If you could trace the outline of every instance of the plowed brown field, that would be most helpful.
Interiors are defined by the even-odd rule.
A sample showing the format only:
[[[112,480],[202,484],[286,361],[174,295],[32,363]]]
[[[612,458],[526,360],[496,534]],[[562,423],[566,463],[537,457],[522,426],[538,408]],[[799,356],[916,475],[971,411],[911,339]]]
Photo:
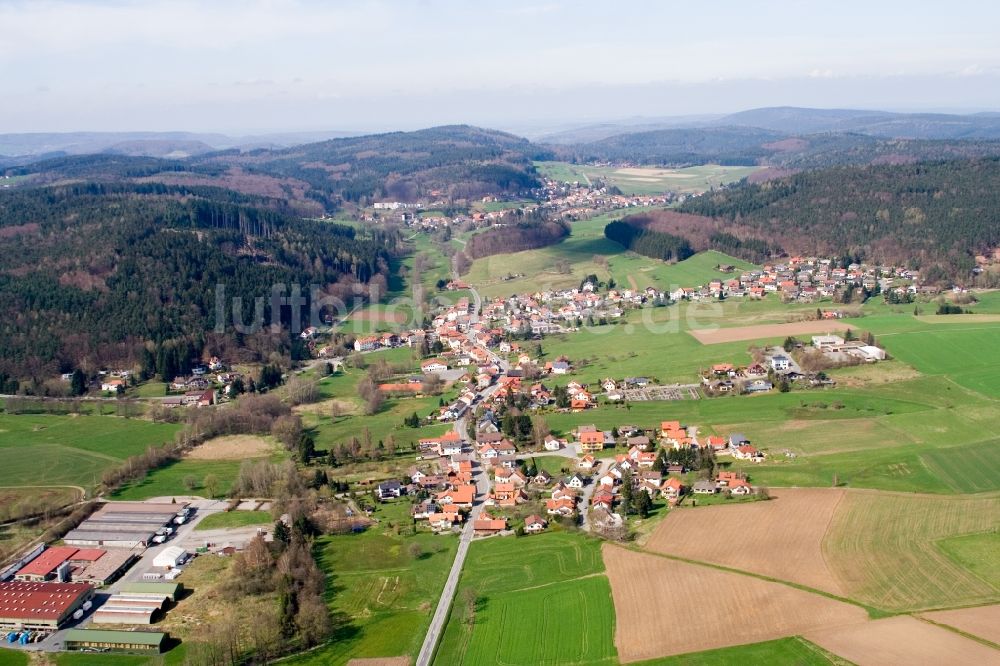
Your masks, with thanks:
[[[1000,604],[955,610],[939,611],[922,614],[922,617],[926,617],[934,622],[946,625],[967,633],[1000,645]]]
[[[856,327],[836,320],[811,320],[799,322],[793,322],[781,324],[766,324],[738,327],[733,327],[687,331],[700,342],[706,345],[722,343],[755,340],[767,338],[781,338],[798,335],[835,333],[841,334],[850,328],[857,331]]]
[[[827,565],[823,555],[822,540],[845,493],[843,489],[781,489],[772,491],[773,500],[734,505],[724,505],[674,510],[657,527],[645,547],[649,550],[712,563],[790,581],[839,595],[845,592],[834,573]]]
[[[909,616],[898,616],[853,626],[836,627],[805,633],[804,637],[831,652],[860,666],[897,666],[905,664],[1000,664],[1000,652],[975,641],[961,636],[955,633]]]
[[[867,613],[861,608],[777,583],[625,549],[605,544],[603,554],[616,611],[615,643],[622,663],[762,641],[818,630],[867,622]]]

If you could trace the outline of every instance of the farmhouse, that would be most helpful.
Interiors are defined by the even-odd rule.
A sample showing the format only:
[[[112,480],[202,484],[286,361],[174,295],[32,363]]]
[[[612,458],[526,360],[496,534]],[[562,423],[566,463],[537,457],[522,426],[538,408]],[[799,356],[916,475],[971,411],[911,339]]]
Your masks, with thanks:
[[[507,528],[506,519],[501,519],[481,518],[473,522],[473,528],[475,536],[489,536],[499,533]]]

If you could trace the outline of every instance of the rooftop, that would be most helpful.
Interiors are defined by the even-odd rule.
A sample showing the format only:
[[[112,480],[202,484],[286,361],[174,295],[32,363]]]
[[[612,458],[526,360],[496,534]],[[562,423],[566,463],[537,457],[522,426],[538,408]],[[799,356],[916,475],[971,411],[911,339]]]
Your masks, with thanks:
[[[58,620],[78,603],[81,597],[89,595],[93,588],[89,584],[79,583],[27,582],[12,581],[0,583],[0,617],[30,620]]]
[[[85,629],[70,629],[65,633],[64,640],[68,642],[117,643],[125,644],[146,645],[157,647],[161,645],[166,638],[166,634],[161,632],[120,631]]]

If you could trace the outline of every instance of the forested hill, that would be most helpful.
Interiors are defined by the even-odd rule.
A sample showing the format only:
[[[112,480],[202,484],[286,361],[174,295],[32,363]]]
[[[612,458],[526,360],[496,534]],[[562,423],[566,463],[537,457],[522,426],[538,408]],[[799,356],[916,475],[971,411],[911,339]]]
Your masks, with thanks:
[[[560,159],[581,162],[605,161],[652,165],[680,166],[713,163],[728,165],[766,165],[783,168],[803,169],[847,165],[910,163],[918,161],[996,156],[1000,155],[1000,140],[935,140],[876,137],[857,133],[822,133],[798,135],[773,129],[731,126],[727,127],[677,128],[621,134],[593,142],[567,146],[553,146],[552,150]]]
[[[246,194],[285,199],[298,213],[316,215],[346,206],[387,199],[412,202],[419,198],[466,199],[492,194],[524,194],[540,186],[531,159],[552,157],[546,149],[509,134],[466,126],[449,126],[422,130],[336,139],[279,150],[221,151],[184,159],[174,159],[108,154],[60,157],[10,169],[13,175],[28,176],[36,185],[68,180],[154,182],[176,185],[223,187]]]
[[[751,238],[773,243],[793,254],[850,255],[874,261],[914,265],[927,269],[926,277],[968,279],[974,256],[1000,246],[1000,158],[932,162],[909,165],[842,167],[803,172],[783,179],[709,194],[691,199],[679,208],[683,212],[713,218],[716,228],[744,239]]]
[[[270,297],[272,284],[300,284],[306,293],[313,284],[342,298],[377,285],[384,291],[389,254],[400,243],[396,233],[382,230],[360,238],[352,227],[300,220],[230,192],[205,189],[197,192],[158,185],[77,185],[0,191],[0,235],[4,249],[0,260],[0,371],[17,377],[50,376],[55,371],[81,366],[98,369],[114,363],[154,364],[165,348],[183,345],[194,355],[206,352],[230,357],[266,357],[271,351],[291,352],[294,338],[287,333],[237,336],[230,321],[223,335],[214,334],[216,286],[224,285],[227,309],[235,296],[243,299],[245,322],[250,323],[256,297]],[[167,373],[183,372],[190,356],[185,352]],[[286,323],[293,313],[286,307],[278,315]],[[272,321],[269,303],[264,315]]]

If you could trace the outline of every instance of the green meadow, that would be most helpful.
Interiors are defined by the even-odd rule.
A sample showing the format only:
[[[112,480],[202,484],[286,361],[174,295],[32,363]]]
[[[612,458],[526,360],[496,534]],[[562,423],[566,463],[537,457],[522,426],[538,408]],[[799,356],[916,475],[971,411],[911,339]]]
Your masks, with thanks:
[[[458,587],[459,591],[434,663],[443,665],[475,663],[612,665],[617,663],[613,637],[615,618],[609,583],[604,575],[599,541],[574,534],[548,533],[519,539],[489,539],[473,543]],[[476,597],[470,604],[467,594]]]
[[[0,466],[0,486],[73,485],[91,488],[98,484],[104,470],[118,465],[128,457],[142,452],[148,447],[171,442],[179,426],[136,419],[90,415],[16,415],[0,414],[0,453],[4,458],[4,464]]]
[[[617,187],[625,194],[661,194],[667,192],[700,193],[719,186],[738,181],[761,169],[757,167],[706,165],[681,168],[647,167],[626,168],[579,165],[562,162],[536,162],[535,166],[543,176],[563,182],[578,182],[588,184],[597,179],[601,179]]]
[[[394,534],[394,526],[404,521],[409,524],[408,502],[380,506],[375,516],[381,523],[361,534],[322,537],[315,543],[315,556],[327,577],[328,601],[337,628],[331,642],[313,651],[281,663],[320,665],[343,664],[352,659],[409,655],[415,657],[419,650],[454,557],[458,539],[424,532],[408,536]]]
[[[578,287],[587,276],[593,274],[603,281],[613,278],[620,287],[643,289],[650,286],[666,291],[672,287],[704,285],[714,278],[724,279],[732,275],[715,270],[717,265],[728,264],[743,269],[751,268],[751,264],[715,251],[700,253],[682,262],[667,263],[627,251],[620,245],[604,237],[604,227],[610,222],[645,209],[629,209],[571,223],[571,235],[559,243],[547,247],[510,254],[495,255],[475,260],[469,272],[463,278],[475,286],[484,298],[545,290]],[[559,272],[557,262],[566,262],[569,272]]]

